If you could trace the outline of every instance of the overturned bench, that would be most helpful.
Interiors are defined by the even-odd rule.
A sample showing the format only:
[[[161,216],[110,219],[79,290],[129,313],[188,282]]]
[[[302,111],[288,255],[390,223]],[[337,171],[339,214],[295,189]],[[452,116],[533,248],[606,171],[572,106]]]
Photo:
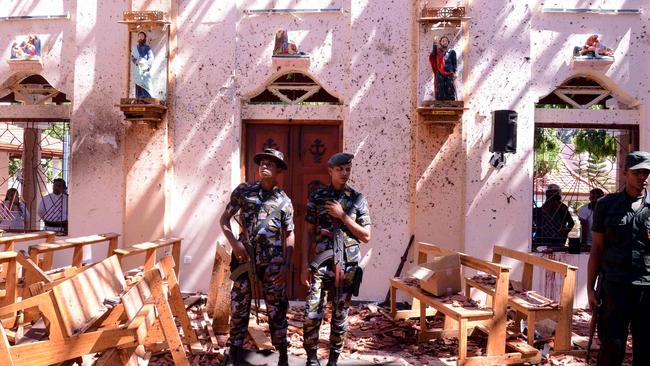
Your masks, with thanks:
[[[93,353],[102,352],[103,364],[131,364],[137,346],[156,347],[160,343],[165,343],[170,350],[175,364],[180,365],[189,365],[171,310],[163,289],[161,269],[157,268],[145,272],[144,277],[129,287],[126,283],[117,257],[113,256],[98,263],[84,267],[82,271],[54,286],[50,290],[20,302],[0,308],[0,316],[36,307],[49,324],[49,339],[33,343],[11,345],[3,327],[0,327],[0,364],[9,366],[26,364],[35,366],[55,364]],[[111,362],[105,359],[112,357]]]
[[[521,282],[521,289],[508,297],[508,304],[518,313],[516,321],[525,316],[527,320],[527,340],[531,346],[534,342],[535,322],[544,319],[552,319],[558,322],[555,333],[555,351],[565,351],[571,349],[571,330],[576,272],[578,268],[567,264],[514,250],[500,246],[494,246],[493,253],[493,263],[501,263],[503,257],[511,258],[523,263],[524,267]],[[560,274],[563,278],[561,293],[559,301],[555,301],[532,291],[534,266]],[[470,278],[465,278],[466,293],[475,288],[487,294],[491,297],[495,296],[495,287]]]

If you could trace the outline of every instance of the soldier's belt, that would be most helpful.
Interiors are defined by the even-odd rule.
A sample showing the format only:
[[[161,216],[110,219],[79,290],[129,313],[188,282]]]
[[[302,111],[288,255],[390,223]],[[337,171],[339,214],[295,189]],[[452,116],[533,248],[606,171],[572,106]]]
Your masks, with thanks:
[[[251,261],[247,261],[249,262],[242,263],[237,266],[232,272],[231,270],[230,280],[235,281],[242,275],[249,272],[250,271],[252,271],[252,265],[253,265]]]

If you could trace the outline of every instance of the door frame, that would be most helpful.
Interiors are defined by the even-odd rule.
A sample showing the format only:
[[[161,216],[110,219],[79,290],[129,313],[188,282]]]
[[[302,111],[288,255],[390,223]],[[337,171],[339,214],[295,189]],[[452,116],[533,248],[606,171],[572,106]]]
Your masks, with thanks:
[[[339,126],[339,141],[343,151],[345,147],[343,136],[343,120],[317,120],[297,119],[288,119],[242,119],[240,142],[240,181],[242,182],[246,181],[246,171],[245,160],[246,148],[248,144],[247,138],[248,126],[252,124],[274,125],[305,126],[305,125],[310,126],[318,125],[327,126]]]
[[[240,181],[246,181],[246,164],[246,155],[249,142],[247,138],[250,126],[257,126],[264,125],[289,127],[290,132],[292,127],[311,126],[323,126],[334,127],[338,129],[337,137],[339,145],[342,150],[344,146],[343,133],[343,120],[297,120],[291,119],[281,120],[275,119],[271,120],[247,119],[242,120],[240,152],[240,170],[241,172]],[[298,283],[300,270],[293,267],[299,262],[295,256],[301,254],[301,247],[294,249],[294,256],[289,273],[290,278],[287,278],[288,294],[291,299],[298,299],[297,295],[302,293],[294,286],[302,286]],[[296,232],[296,245],[300,245],[302,241],[302,229],[300,233]],[[291,157],[291,151],[283,151],[287,157]],[[290,191],[293,200],[296,196],[297,192]],[[293,144],[290,137],[288,150],[290,150]],[[293,189],[293,179],[289,179],[289,183]],[[296,229],[300,228],[304,229],[304,225],[296,225]],[[289,135],[293,137],[293,132]]]

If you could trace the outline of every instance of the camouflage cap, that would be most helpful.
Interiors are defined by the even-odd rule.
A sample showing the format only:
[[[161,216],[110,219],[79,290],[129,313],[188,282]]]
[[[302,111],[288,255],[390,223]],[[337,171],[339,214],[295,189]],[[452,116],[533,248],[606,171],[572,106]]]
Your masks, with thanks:
[[[354,155],[350,153],[342,152],[341,152],[333,155],[332,155],[328,161],[328,166],[332,167],[333,166],[337,166],[345,164],[350,163],[354,157]]]
[[[277,163],[279,167],[286,170],[288,166],[284,160],[284,154],[277,150],[270,148],[265,148],[262,152],[255,155],[253,159],[258,166],[263,158],[269,158],[273,160]]]
[[[642,169],[646,169],[650,170],[650,153],[643,151],[634,151],[627,154],[625,162],[625,169],[634,170]]]

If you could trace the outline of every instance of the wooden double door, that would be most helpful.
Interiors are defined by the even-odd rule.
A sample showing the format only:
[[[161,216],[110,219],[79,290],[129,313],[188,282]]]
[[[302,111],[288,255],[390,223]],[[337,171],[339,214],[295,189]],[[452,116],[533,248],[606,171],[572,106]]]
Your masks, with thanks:
[[[327,168],[327,162],[330,156],[337,152],[341,151],[342,143],[341,125],[339,121],[296,121],[292,120],[290,124],[272,121],[248,120],[244,122],[245,150],[244,163],[246,181],[259,180],[258,166],[252,161],[255,154],[268,147],[276,149],[284,153],[288,169],[279,175],[278,184],[287,194],[291,198],[294,210],[295,235],[296,239],[292,264],[290,270],[288,289],[290,299],[304,300],[307,288],[299,282],[303,251],[306,245],[303,241],[304,218],[307,200],[310,193],[319,188],[330,184],[330,179]]]

